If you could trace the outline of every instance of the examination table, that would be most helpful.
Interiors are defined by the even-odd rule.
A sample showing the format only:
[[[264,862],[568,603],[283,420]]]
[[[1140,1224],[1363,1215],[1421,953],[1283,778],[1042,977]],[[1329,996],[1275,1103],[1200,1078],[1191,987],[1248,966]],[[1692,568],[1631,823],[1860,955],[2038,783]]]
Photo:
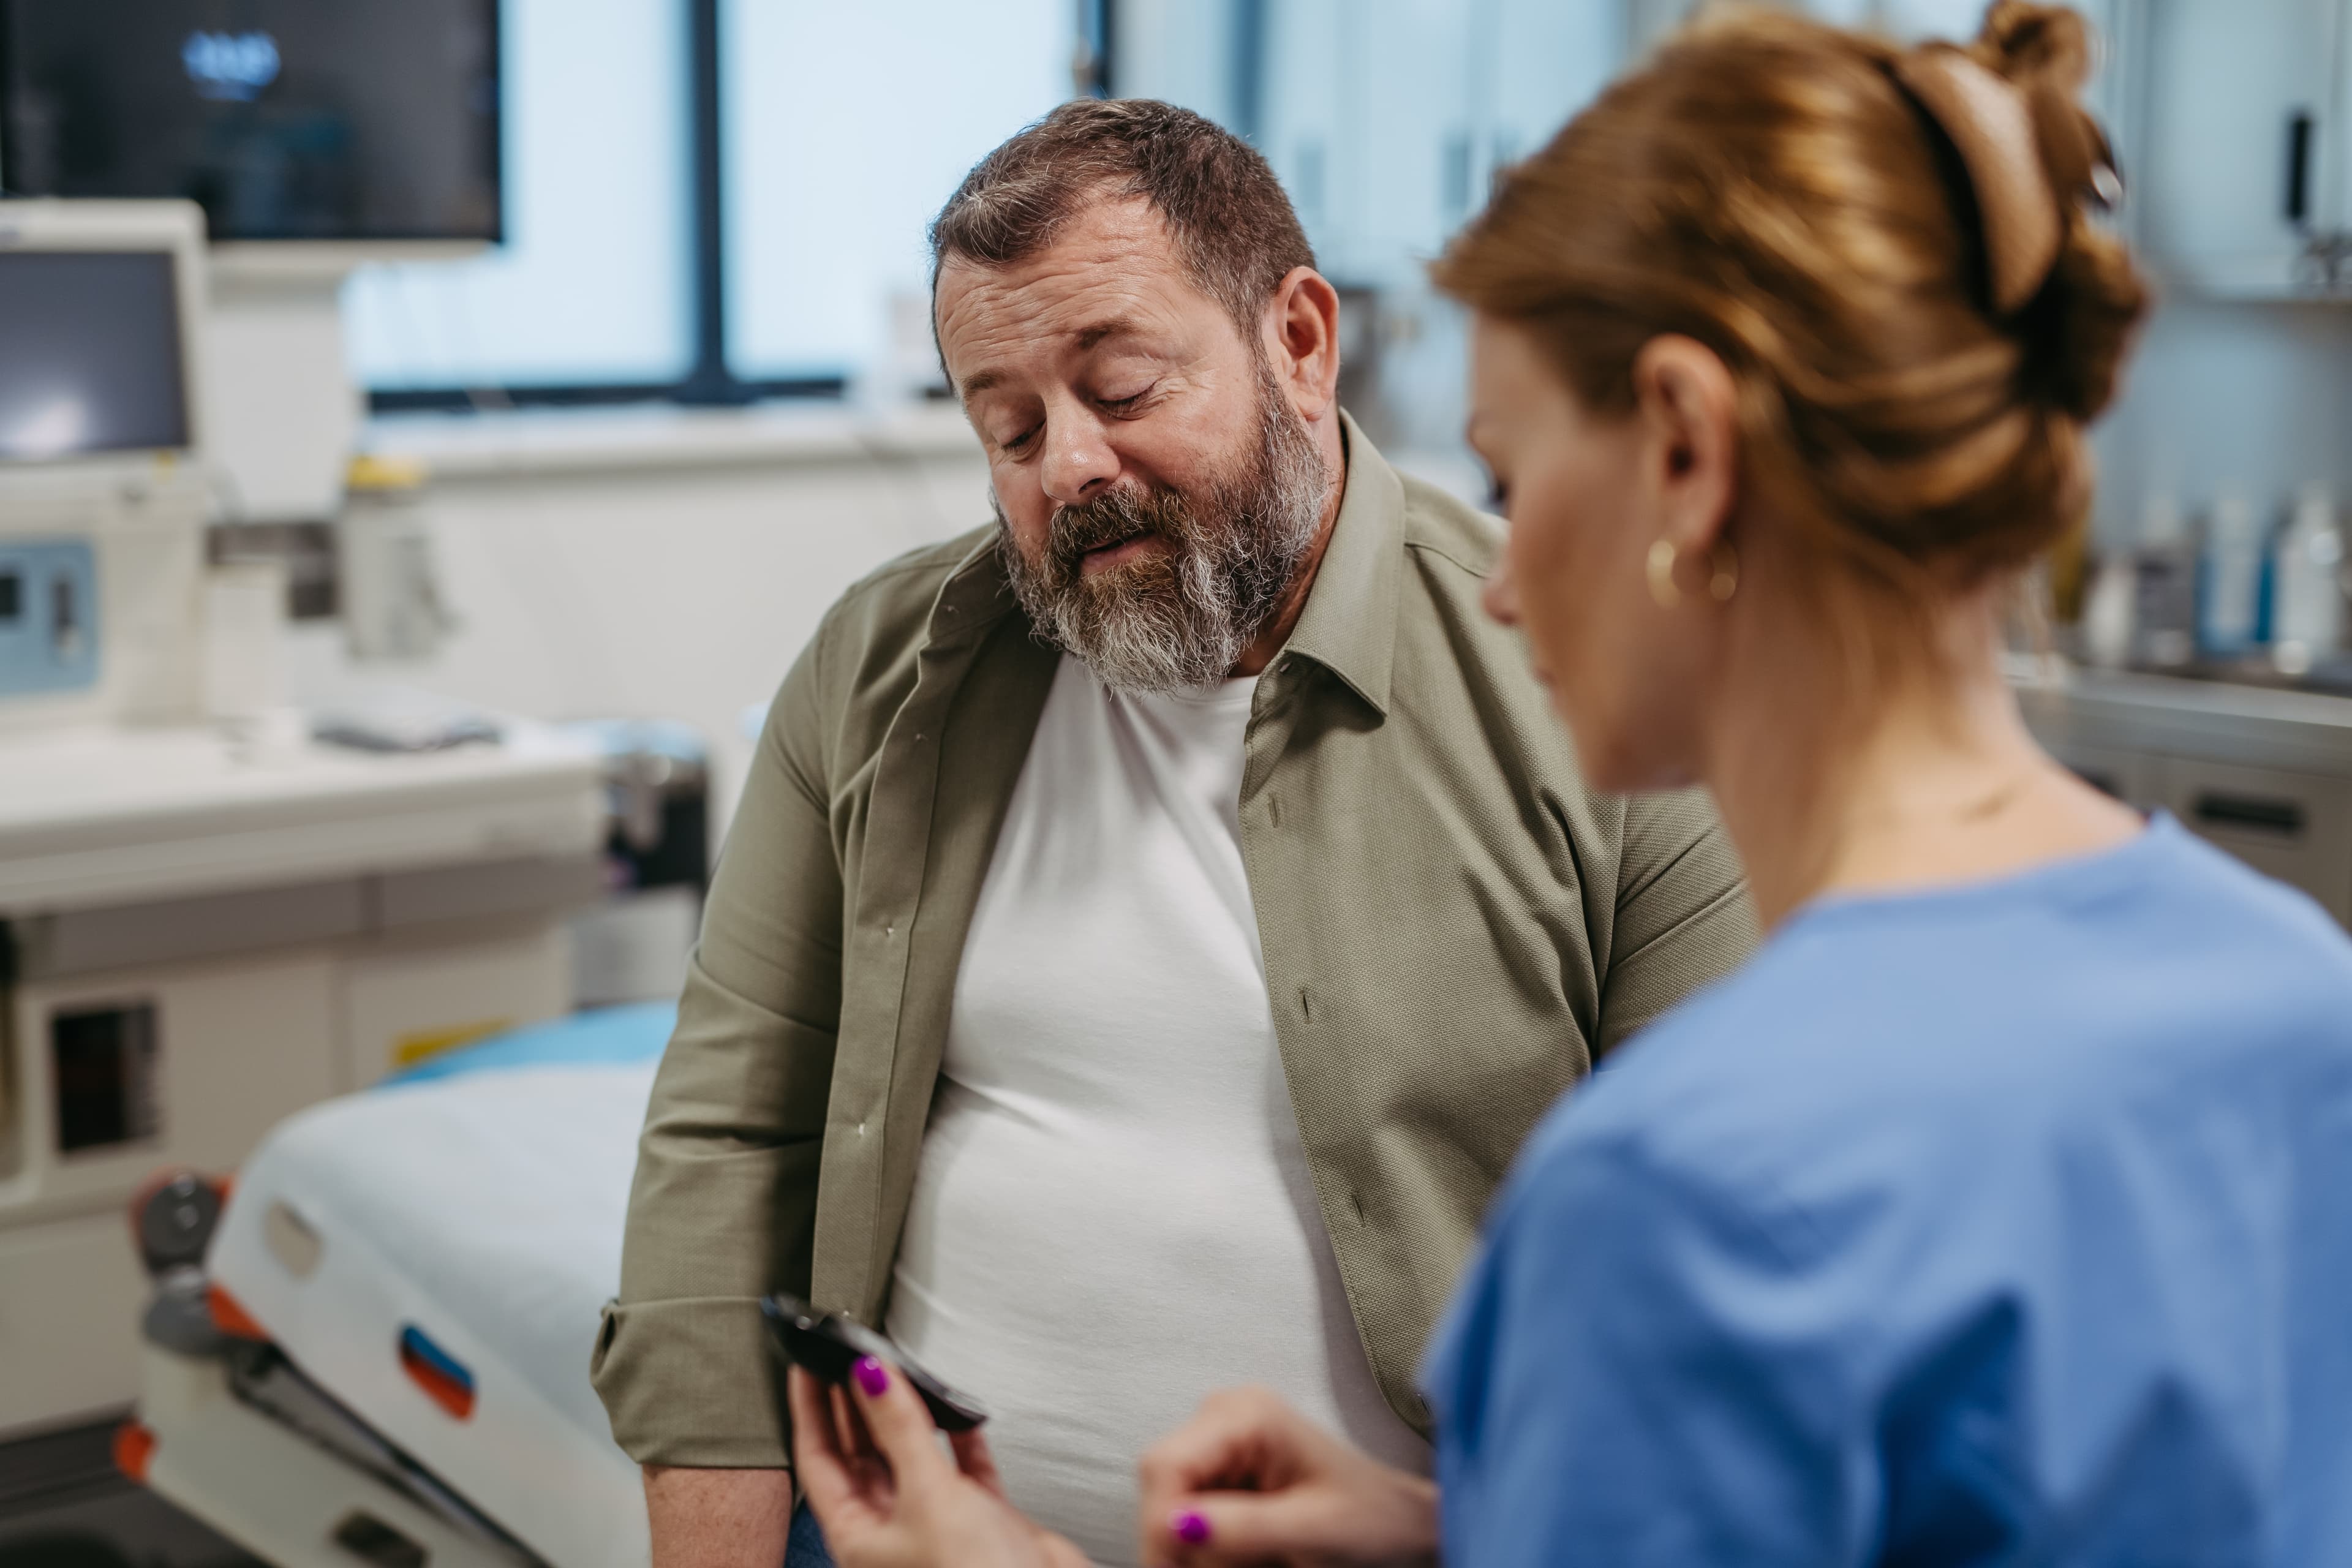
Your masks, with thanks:
[[[644,1568],[650,1549],[637,1468],[615,1447],[586,1373],[602,1306],[617,1289],[623,1224],[639,1125],[675,1008],[659,1003],[584,1014],[446,1055],[372,1089],[302,1111],[277,1127],[238,1173],[214,1223],[215,1191],[184,1176],[157,1191],[135,1216],[159,1287],[146,1321],[141,1409],[117,1437],[117,1459],[128,1473],[278,1568]],[[210,1232],[175,1264],[173,1234]]]

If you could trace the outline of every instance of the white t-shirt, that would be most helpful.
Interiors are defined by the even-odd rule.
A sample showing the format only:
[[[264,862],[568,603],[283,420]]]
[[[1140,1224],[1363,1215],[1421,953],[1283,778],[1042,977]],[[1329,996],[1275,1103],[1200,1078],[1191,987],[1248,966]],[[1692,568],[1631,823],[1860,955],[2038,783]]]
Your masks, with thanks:
[[[1064,658],[1004,821],[962,953],[941,1072],[898,1258],[887,1332],[920,1363],[992,1407],[988,1435],[1013,1501],[1106,1564],[1135,1560],[1136,1460],[1216,1388],[1261,1384],[1387,1461],[1426,1470],[1429,1449],[1384,1404],[1361,1347],[1318,1210],[1279,1058],[1238,828],[1243,746],[1255,680],[1235,680],[1198,697],[1113,695],[1077,659]]]

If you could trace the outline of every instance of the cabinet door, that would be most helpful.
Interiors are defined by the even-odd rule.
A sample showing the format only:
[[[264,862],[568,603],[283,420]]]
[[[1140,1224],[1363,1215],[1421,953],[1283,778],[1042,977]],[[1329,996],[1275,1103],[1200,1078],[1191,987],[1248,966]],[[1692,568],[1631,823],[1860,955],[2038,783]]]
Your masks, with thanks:
[[[117,1212],[157,1169],[184,1166],[205,1171],[232,1170],[278,1120],[336,1091],[334,975],[327,951],[315,948],[188,964],[115,970],[23,984],[10,998],[16,1091],[14,1155],[1,1144],[0,1187],[0,1226],[105,1207]]]
[[[1477,128],[1475,169],[1480,184],[1469,193],[1473,206],[1485,200],[1484,183],[1497,167],[1523,159],[1545,145],[1569,119],[1586,106],[1629,61],[1626,19],[1615,6],[1559,5],[1557,0],[1494,0],[1488,23],[1474,38],[1484,59],[1474,63],[1471,112]]]
[[[2171,756],[2161,763],[2162,801],[2189,829],[2262,872],[2305,890],[2341,923],[2352,924],[2352,786],[2341,778]]]
[[[105,1211],[38,1225],[0,1228],[0,1442],[71,1419],[98,1417],[138,1396],[141,1310],[150,1289],[119,1210]]]
[[[2227,296],[2279,297],[2315,289],[2301,265],[2310,233],[2336,228],[2345,220],[2336,189],[2343,150],[2336,64],[2345,0],[2163,0],[2145,5],[2140,22],[2144,82],[2136,195],[2143,243],[2162,269],[2200,291]]]

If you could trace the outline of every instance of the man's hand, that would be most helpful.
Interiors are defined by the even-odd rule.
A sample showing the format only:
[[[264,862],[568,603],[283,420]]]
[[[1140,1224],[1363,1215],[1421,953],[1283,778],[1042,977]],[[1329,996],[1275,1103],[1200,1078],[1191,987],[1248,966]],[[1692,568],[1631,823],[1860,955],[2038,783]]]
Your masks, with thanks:
[[[783,1560],[793,1510],[792,1478],[783,1470],[690,1468],[650,1466],[645,1469],[645,1487],[652,1531],[653,1568],[778,1568]]]
[[[1155,1446],[1139,1465],[1140,1558],[1156,1568],[1204,1568],[1272,1563],[1289,1568],[1332,1568],[1336,1565],[1435,1563],[1438,1545],[1437,1488],[1424,1478],[1388,1467],[1314,1426],[1266,1390],[1246,1389],[1212,1394],[1191,1421]]]
[[[1073,1544],[1034,1525],[1008,1501],[985,1441],[978,1430],[950,1435],[951,1462],[928,1409],[902,1374],[870,1357],[856,1364],[853,1393],[827,1387],[796,1366],[788,1380],[796,1469],[838,1568],[1088,1568]]]

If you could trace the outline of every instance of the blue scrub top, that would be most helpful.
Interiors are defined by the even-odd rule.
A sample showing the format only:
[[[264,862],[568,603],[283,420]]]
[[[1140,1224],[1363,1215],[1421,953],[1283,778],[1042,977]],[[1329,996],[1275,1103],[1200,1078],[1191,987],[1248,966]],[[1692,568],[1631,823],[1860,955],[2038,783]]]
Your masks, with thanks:
[[[2352,943],[2309,901],[2242,868],[2161,817],[2124,847],[1991,882],[1903,895],[1829,898],[1790,919],[1746,968],[1659,1022],[1551,1113],[1523,1152],[1424,1369],[1438,1423],[1446,1561],[1454,1568],[1579,1564],[2352,1564]]]

